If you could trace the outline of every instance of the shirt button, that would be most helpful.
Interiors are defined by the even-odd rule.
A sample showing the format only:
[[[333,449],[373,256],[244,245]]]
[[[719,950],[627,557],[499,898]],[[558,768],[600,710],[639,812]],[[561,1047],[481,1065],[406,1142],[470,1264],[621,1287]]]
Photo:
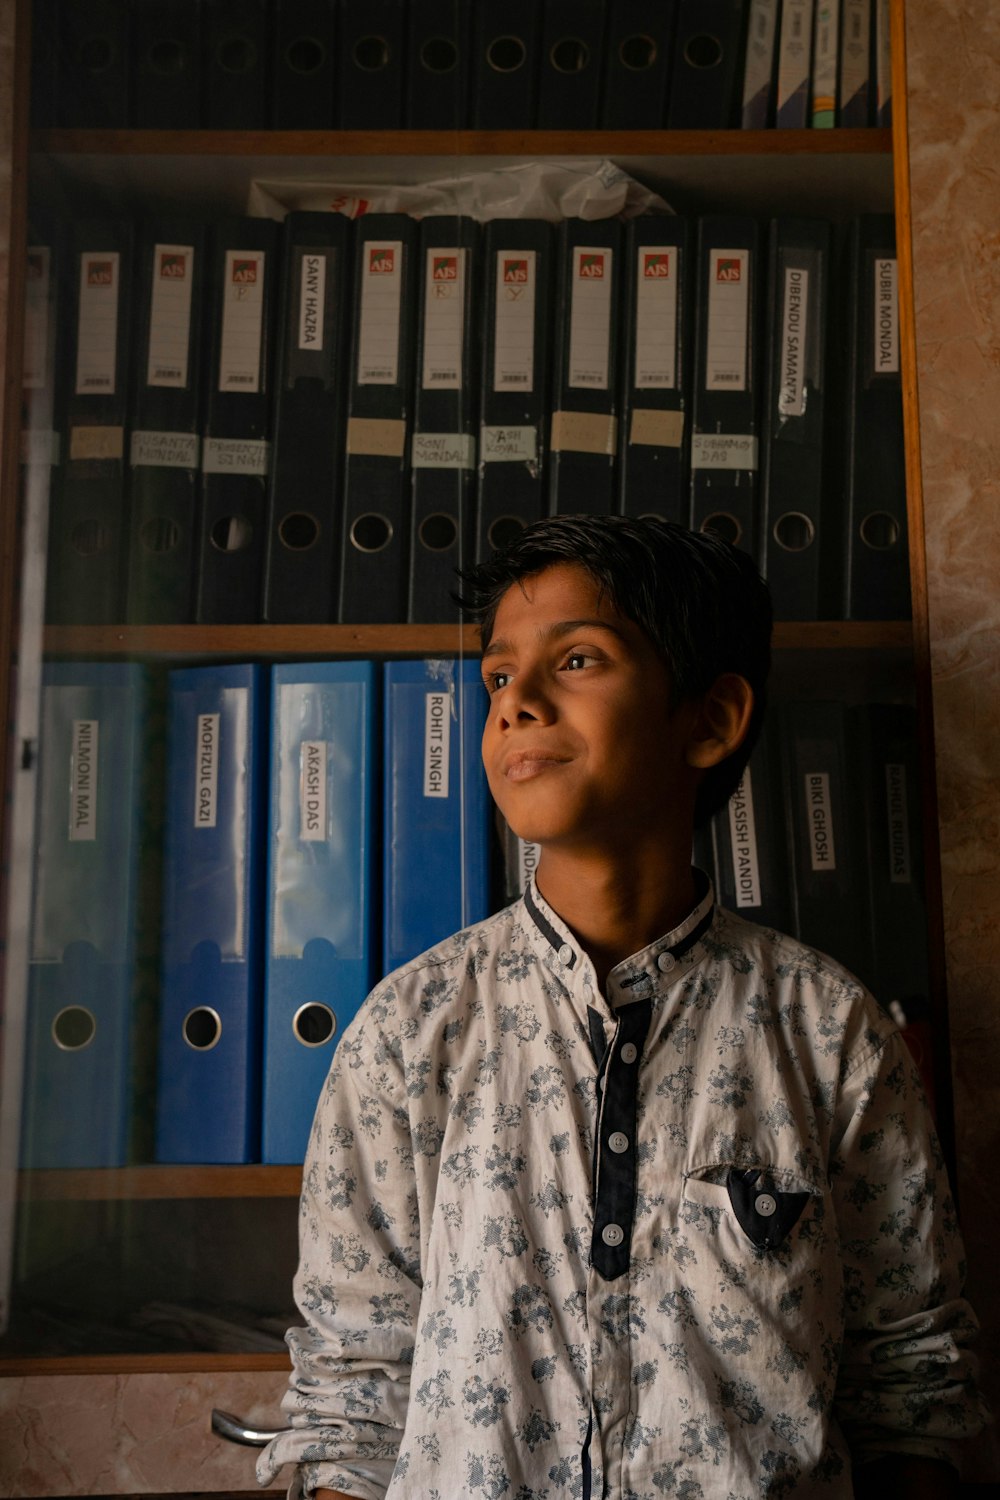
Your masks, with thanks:
[[[757,1213],[762,1217],[770,1217],[774,1215],[777,1209],[777,1204],[775,1198],[769,1194],[761,1193],[755,1200],[754,1206]]]
[[[636,1046],[630,1042],[623,1045],[620,1052],[620,1056],[622,1061],[627,1064],[631,1064],[636,1061],[638,1054]]]
[[[628,1149],[629,1143],[628,1136],[621,1132],[614,1132],[609,1136],[608,1143],[611,1150],[617,1154],[623,1153]]]
[[[564,943],[558,950],[558,957],[561,963],[565,965],[570,965],[574,957],[574,951],[568,943]]]
[[[673,955],[669,951],[664,951],[659,954],[657,958],[657,966],[662,973],[669,973],[675,966],[676,961]]]
[[[612,1223],[604,1227],[602,1231],[602,1238],[605,1244],[611,1247],[617,1247],[623,1242],[624,1236],[622,1228],[618,1224]]]

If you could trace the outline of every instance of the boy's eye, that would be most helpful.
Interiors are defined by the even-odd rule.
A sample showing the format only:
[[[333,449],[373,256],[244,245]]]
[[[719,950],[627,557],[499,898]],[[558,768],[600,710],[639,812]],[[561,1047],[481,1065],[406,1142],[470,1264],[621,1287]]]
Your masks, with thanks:
[[[564,669],[574,671],[583,669],[589,664],[594,662],[596,658],[583,652],[573,652],[566,657],[564,663]]]
[[[488,693],[492,694],[503,689],[507,685],[510,680],[510,674],[506,672],[498,671],[487,673],[484,678],[485,685]]]

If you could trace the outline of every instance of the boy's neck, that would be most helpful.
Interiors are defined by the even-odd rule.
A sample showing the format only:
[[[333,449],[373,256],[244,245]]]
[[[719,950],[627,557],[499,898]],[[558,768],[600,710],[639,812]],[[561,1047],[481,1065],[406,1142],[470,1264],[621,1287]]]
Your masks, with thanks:
[[[628,856],[602,854],[585,857],[550,848],[542,850],[536,880],[542,897],[574,933],[592,961],[603,994],[610,970],[683,922],[696,904],[696,890],[689,857],[661,846],[653,850],[631,851]]]

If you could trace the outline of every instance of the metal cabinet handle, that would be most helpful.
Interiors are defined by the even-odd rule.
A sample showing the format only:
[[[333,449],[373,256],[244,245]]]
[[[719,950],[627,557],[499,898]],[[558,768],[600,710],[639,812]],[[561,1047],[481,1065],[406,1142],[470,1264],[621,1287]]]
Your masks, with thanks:
[[[260,1430],[247,1426],[242,1419],[219,1409],[213,1409],[211,1416],[211,1430],[220,1437],[235,1443],[253,1447],[264,1447],[275,1438],[280,1430]]]

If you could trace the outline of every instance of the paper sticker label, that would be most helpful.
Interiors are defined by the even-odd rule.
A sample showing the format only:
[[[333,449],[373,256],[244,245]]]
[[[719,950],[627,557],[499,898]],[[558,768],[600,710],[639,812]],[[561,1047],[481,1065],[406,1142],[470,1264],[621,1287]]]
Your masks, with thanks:
[[[678,247],[669,245],[660,247],[641,246],[638,250],[634,385],[641,389],[676,389],[676,367],[678,272]]]
[[[77,395],[114,395],[116,387],[116,359],[120,258],[118,251],[84,252],[80,258],[80,272],[75,389]]]
[[[627,441],[632,445],[678,448],[682,445],[685,423],[685,414],[680,411],[671,411],[652,408],[633,408]]]
[[[462,248],[428,248],[425,266],[423,350],[421,383],[424,390],[460,390],[462,385],[462,361],[464,330],[464,303],[466,268],[466,251]]]
[[[785,270],[782,329],[782,349],[778,398],[778,413],[783,418],[804,416],[806,408],[806,353],[808,334],[808,303],[809,271],[802,267],[787,266]]]
[[[203,442],[202,457],[202,473],[211,474],[236,473],[261,477],[266,476],[269,469],[270,444],[267,440],[247,439],[230,439],[206,437]]]
[[[535,426],[485,426],[481,428],[480,455],[482,462],[522,462],[530,464],[537,462],[538,452],[538,432]]]
[[[70,461],[117,461],[124,457],[124,427],[113,425],[87,426],[75,426],[70,430],[69,457]]]
[[[322,352],[325,311],[327,258],[321,253],[304,251],[301,256],[300,269],[298,331],[298,347],[299,351]]]
[[[68,835],[71,842],[97,840],[97,804],[99,749],[99,721],[94,719],[74,719],[72,726],[70,780],[70,814]]]
[[[738,908],[760,907],[762,900],[751,767],[747,766],[737,787],[730,800],[728,809],[736,902]]]
[[[496,257],[496,286],[494,340],[493,389],[497,392],[510,391],[531,392],[534,388],[534,351],[536,287],[537,283],[535,250],[499,250]]]
[[[399,379],[399,349],[402,289],[403,245],[401,241],[363,241],[360,248],[363,256],[357,376],[358,385],[396,385]]]
[[[154,254],[149,341],[146,381],[149,386],[186,389],[189,381],[189,356],[194,254],[194,247],[156,244]]]
[[[261,392],[261,362],[266,259],[263,251],[227,250],[224,271],[224,296],[218,389],[222,392],[254,394]]]
[[[414,469],[431,469],[471,470],[476,467],[475,439],[472,435],[460,433],[416,433],[413,438],[411,464]]]
[[[130,464],[135,467],[155,467],[189,469],[197,469],[199,465],[200,439],[196,433],[140,431],[132,432],[130,447]]]
[[[693,469],[735,470],[756,472],[758,460],[758,446],[756,437],[748,434],[708,434],[692,435],[691,461]]]
[[[909,830],[907,768],[905,764],[888,763],[885,767],[887,802],[889,858],[890,879],[892,883],[908,884],[912,883],[912,872]]]
[[[424,794],[426,798],[447,798],[449,794],[450,720],[450,695],[445,692],[428,692],[425,697]]]
[[[326,741],[303,741],[300,748],[300,840],[304,842],[325,842],[327,835],[327,778],[328,746]]]
[[[43,390],[49,382],[48,359],[51,273],[51,254],[49,246],[29,246],[26,253],[22,385],[25,390]]]
[[[537,870],[541,848],[539,844],[531,842],[518,838],[518,872],[519,890],[522,894]]]
[[[750,266],[750,252],[745,249],[714,249],[710,251],[706,372],[705,383],[708,390],[746,391],[747,387],[748,324]]]
[[[613,253],[610,247],[575,247],[573,255],[568,383],[570,387],[592,390],[608,390],[611,328]]]
[[[874,374],[879,375],[895,375],[899,373],[899,342],[897,276],[897,260],[890,257],[876,257],[874,264],[874,302],[875,316],[874,339]]]
[[[217,819],[217,793],[220,747],[220,713],[206,713],[197,715],[196,732],[195,767],[194,826],[199,829],[215,828]]]
[[[806,773],[804,778],[811,867],[813,871],[834,871],[836,867],[836,855],[833,829],[829,774],[818,773]]]

